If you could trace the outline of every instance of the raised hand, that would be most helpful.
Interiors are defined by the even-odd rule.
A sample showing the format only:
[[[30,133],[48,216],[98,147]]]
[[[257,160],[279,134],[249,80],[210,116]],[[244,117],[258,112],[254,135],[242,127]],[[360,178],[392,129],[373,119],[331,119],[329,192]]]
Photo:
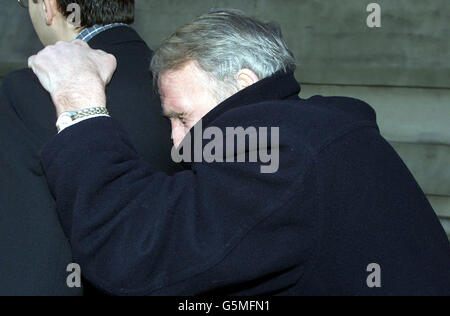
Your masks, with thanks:
[[[80,40],[76,40],[70,43],[66,42],[59,42],[52,46],[48,46],[37,54],[29,58],[28,64],[38,78],[43,87],[49,92],[55,105],[58,116],[65,111],[75,111],[92,107],[105,107],[106,103],[105,88],[112,78],[117,66],[115,57],[100,50],[94,50],[90,48],[88,44]]]

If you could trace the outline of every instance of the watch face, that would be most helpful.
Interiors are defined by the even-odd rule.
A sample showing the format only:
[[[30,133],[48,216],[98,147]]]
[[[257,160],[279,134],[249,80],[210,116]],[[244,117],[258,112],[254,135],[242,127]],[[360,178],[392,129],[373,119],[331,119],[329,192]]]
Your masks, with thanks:
[[[61,125],[66,125],[72,123],[72,120],[70,116],[62,116],[59,121],[58,123]]]
[[[56,125],[58,132],[59,132],[72,124],[73,121],[71,115],[66,114],[62,114],[58,119]]]

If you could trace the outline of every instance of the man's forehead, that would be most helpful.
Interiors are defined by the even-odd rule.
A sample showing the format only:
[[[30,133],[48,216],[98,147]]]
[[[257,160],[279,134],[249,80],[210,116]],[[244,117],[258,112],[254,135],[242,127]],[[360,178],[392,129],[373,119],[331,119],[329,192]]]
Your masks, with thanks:
[[[164,71],[160,74],[160,78],[162,82],[169,80],[175,80],[179,78],[183,75],[188,66],[187,64],[184,65],[173,69],[169,69]]]
[[[159,86],[159,90],[162,97],[174,96],[174,94],[178,94],[184,90],[190,83],[184,73],[179,70],[174,70],[172,71],[168,71],[160,75],[159,82],[158,81]]]
[[[159,84],[189,83],[193,83],[193,79],[198,80],[204,79],[205,74],[198,65],[197,62],[191,60],[185,63],[181,66],[171,70],[167,70],[160,74],[159,79]]]

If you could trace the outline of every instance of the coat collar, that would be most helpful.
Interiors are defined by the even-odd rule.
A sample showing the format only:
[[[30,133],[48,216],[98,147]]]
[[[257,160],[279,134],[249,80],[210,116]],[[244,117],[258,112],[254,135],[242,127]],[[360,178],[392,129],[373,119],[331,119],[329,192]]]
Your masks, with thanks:
[[[106,45],[113,45],[122,43],[127,42],[143,42],[143,39],[139,35],[132,27],[126,26],[118,26],[113,28],[105,30],[94,37],[89,41],[89,45],[94,48],[102,47]]]
[[[97,24],[90,27],[88,27],[82,30],[75,38],[83,41],[88,42],[93,38],[103,32],[113,28],[122,26],[129,27],[129,25],[122,23],[110,23],[112,24],[102,25]]]
[[[220,104],[206,115],[202,120],[203,128],[208,126],[215,120],[229,110],[248,105],[273,100],[280,100],[299,99],[298,95],[301,90],[299,83],[297,82],[293,73],[278,72],[273,76],[266,78],[243,90],[242,90],[229,98]]]

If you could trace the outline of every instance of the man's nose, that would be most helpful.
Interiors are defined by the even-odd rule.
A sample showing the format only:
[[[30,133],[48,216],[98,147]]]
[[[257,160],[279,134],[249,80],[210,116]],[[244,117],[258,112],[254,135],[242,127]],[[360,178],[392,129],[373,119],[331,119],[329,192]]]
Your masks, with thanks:
[[[185,137],[187,133],[186,129],[181,123],[173,122],[172,123],[172,140],[174,144],[174,146],[178,148]]]

